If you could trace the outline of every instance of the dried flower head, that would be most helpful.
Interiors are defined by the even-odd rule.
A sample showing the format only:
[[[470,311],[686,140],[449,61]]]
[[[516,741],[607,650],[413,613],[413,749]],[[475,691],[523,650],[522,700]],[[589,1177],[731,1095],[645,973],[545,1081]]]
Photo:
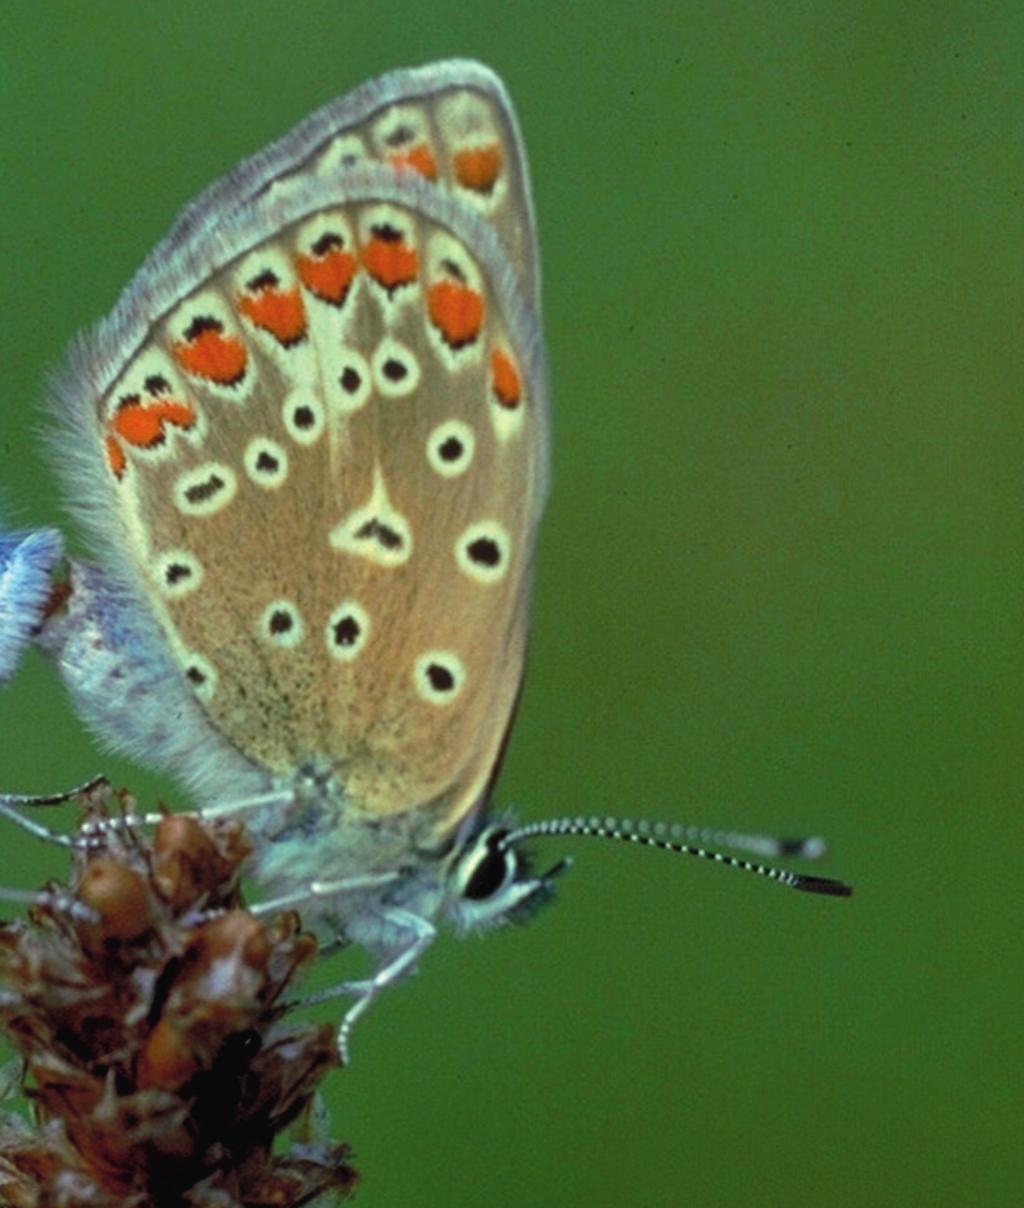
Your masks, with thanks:
[[[0,1022],[23,1060],[25,1089],[36,1113],[34,1129],[13,1117],[0,1124],[0,1201],[15,1208],[200,1208],[287,1208],[349,1191],[356,1183],[345,1144],[294,1143],[285,1154],[272,1153],[276,1136],[310,1110],[317,1083],[338,1061],[330,1027],[284,1023],[286,990],[317,948],[292,912],[265,920],[244,910],[239,891],[239,868],[250,847],[241,822],[202,824],[193,818],[168,814],[148,837],[111,813],[130,810],[131,801],[102,782],[84,795],[86,845],[75,849],[69,887],[53,885],[26,920],[0,926]]]

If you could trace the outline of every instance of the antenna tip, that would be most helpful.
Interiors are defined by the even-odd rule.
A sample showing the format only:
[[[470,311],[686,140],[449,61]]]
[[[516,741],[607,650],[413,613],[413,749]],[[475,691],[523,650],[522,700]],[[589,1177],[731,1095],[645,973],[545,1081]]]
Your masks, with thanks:
[[[794,889],[828,896],[845,897],[851,897],[853,893],[853,887],[843,882],[834,879],[806,876],[801,876],[792,883]]]

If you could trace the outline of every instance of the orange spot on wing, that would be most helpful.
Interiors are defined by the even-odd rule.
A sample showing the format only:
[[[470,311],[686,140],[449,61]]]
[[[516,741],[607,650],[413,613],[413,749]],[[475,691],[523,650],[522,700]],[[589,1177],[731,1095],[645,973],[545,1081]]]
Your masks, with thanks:
[[[137,396],[129,396],[118,408],[109,422],[105,445],[108,462],[115,477],[121,478],[127,467],[127,459],[121,441],[138,448],[151,448],[160,444],[166,439],[165,427],[169,424],[184,429],[192,428],[196,418],[194,410],[189,404],[167,399],[141,402]]]
[[[358,267],[355,257],[346,251],[333,250],[321,257],[300,255],[295,259],[299,278],[309,290],[324,301],[339,306],[344,302]]]
[[[127,467],[127,460],[124,452],[119,443],[114,436],[108,435],[105,440],[105,449],[108,462],[115,477],[121,478]]]
[[[416,251],[406,246],[403,242],[378,238],[373,238],[364,248],[362,254],[363,263],[373,278],[389,291],[412,282],[416,279],[418,268],[418,260]]]
[[[491,192],[501,171],[503,159],[500,145],[496,143],[484,146],[464,149],[456,152],[453,158],[455,176],[458,183],[464,187],[485,194]]]
[[[437,180],[437,162],[431,149],[427,143],[419,143],[407,151],[397,152],[388,156],[388,161],[397,168],[414,170],[427,179],[433,181]]]
[[[226,337],[210,326],[202,330],[188,340],[175,343],[172,350],[176,358],[186,371],[221,385],[233,385],[239,382],[245,374],[246,364],[246,351],[241,341],[234,337]]]
[[[497,402],[502,406],[511,410],[517,408],[521,402],[522,392],[519,374],[512,360],[501,349],[496,349],[492,354],[491,362],[493,391]]]
[[[190,405],[170,400],[162,400],[148,403],[131,402],[119,408],[113,418],[111,425],[115,434],[133,446],[146,449],[160,443],[166,438],[165,425],[169,424],[184,429],[190,428],[195,423],[195,414]]]
[[[480,294],[468,287],[446,280],[442,280],[430,288],[428,296],[428,306],[430,319],[448,345],[457,349],[476,341],[482,326],[484,311],[484,300]]]
[[[267,286],[253,294],[241,295],[238,303],[240,311],[258,327],[268,332],[281,344],[288,347],[301,341],[306,333],[306,319],[304,306],[298,289],[282,290]]]

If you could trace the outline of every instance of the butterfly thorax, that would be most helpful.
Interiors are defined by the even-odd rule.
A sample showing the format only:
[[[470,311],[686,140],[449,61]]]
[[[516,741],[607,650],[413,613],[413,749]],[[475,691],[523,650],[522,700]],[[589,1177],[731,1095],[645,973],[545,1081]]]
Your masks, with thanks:
[[[276,801],[246,813],[248,830],[255,849],[249,867],[264,896],[283,899],[310,892],[305,914],[335,933],[371,946],[388,946],[381,939],[382,920],[390,908],[400,907],[428,919],[436,916],[443,903],[455,841],[430,823],[437,810],[421,806],[391,817],[381,817],[359,808],[333,774],[309,764],[288,781],[276,780],[269,795],[278,794]]]

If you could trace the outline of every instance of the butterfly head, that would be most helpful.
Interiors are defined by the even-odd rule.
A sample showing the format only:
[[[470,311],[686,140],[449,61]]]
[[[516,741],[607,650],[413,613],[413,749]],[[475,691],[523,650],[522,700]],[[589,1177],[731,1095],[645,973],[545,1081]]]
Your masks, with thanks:
[[[549,837],[601,838],[700,858],[773,880],[792,888],[828,896],[849,896],[852,891],[847,884],[818,876],[795,873],[726,853],[703,845],[708,841],[761,857],[819,859],[827,849],[820,837],[789,839],[609,818],[553,818],[517,827],[510,819],[490,819],[462,838],[449,858],[446,876],[446,912],[460,931],[492,927],[508,922],[522,922],[554,897],[554,880],[572,864],[571,858],[562,859],[542,873],[536,873],[523,843],[531,839]]]
[[[471,834],[456,849],[450,858],[447,871],[447,913],[459,931],[490,928],[509,922],[523,922],[553,897],[555,879],[570,866],[571,861],[564,858],[539,875],[534,871],[529,855],[520,847],[510,822],[492,820]]]

